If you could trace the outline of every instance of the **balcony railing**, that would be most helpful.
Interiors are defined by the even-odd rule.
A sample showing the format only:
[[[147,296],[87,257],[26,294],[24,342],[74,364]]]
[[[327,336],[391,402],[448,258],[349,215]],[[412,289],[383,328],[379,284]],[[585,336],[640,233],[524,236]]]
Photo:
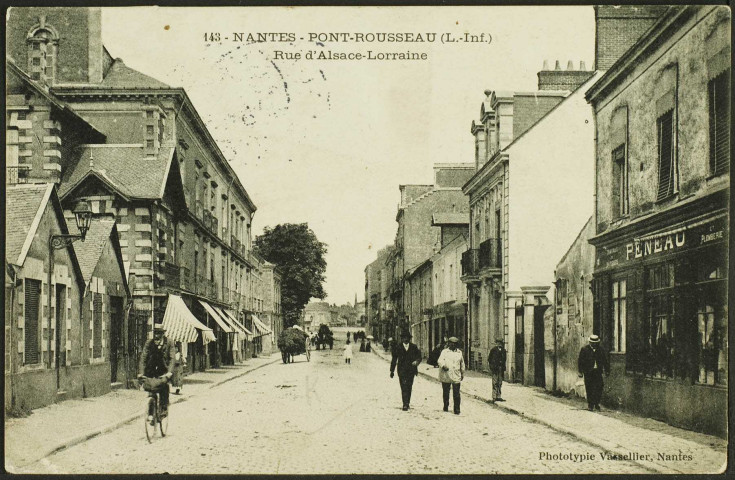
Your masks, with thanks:
[[[203,214],[203,222],[206,229],[210,231],[212,230],[212,216],[210,212],[204,209]]]
[[[6,184],[18,184],[27,183],[30,170],[30,166],[26,165],[15,165],[6,167]]]
[[[167,262],[159,262],[159,276],[160,282],[162,286],[177,288],[177,289],[181,288],[180,267],[174,264]]]
[[[195,289],[197,294],[205,297],[213,299],[217,299],[217,286],[214,281],[198,275],[196,277],[196,287]]]
[[[480,244],[479,255],[479,269],[490,268],[502,268],[502,256],[501,239],[496,239],[492,238],[486,240]]]
[[[211,230],[213,234],[217,236],[219,231],[219,223],[217,217],[213,214],[211,214]]]
[[[185,267],[179,267],[180,288],[194,293],[195,289],[193,279],[191,274],[189,268]]]
[[[470,249],[462,253],[461,265],[462,269],[462,276],[470,276],[477,275],[479,268],[479,249]]]

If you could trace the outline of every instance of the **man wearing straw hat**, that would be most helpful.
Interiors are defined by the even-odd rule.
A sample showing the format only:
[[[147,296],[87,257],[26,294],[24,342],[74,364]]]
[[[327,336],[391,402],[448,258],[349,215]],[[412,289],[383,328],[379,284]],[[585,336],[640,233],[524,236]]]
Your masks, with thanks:
[[[156,387],[156,391],[159,393],[161,406],[162,416],[168,415],[169,391],[168,381],[173,374],[174,360],[174,348],[173,344],[165,335],[165,329],[162,323],[156,323],[154,326],[154,337],[146,342],[140,359],[139,372],[138,378],[140,379],[144,376],[153,379],[163,377],[167,378],[165,382]]]
[[[599,404],[603,390],[603,383],[602,372],[609,376],[609,366],[607,358],[600,346],[600,337],[594,334],[589,337],[589,344],[583,347],[580,352],[578,362],[578,369],[580,377],[584,376],[584,380],[587,400],[588,404],[588,410],[592,411],[593,409],[600,410]]]

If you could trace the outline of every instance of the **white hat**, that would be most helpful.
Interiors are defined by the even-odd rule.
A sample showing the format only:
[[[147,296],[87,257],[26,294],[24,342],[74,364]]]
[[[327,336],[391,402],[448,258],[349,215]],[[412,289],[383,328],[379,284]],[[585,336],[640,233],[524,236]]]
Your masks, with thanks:
[[[595,334],[591,335],[590,334],[589,341],[591,343],[599,343],[600,341],[600,339],[598,335],[593,335]]]

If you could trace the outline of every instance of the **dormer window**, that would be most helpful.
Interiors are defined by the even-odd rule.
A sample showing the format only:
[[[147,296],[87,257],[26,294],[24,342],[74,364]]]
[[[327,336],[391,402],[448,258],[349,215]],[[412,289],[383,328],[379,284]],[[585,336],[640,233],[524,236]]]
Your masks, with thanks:
[[[54,84],[56,73],[56,62],[59,39],[58,35],[53,27],[46,25],[44,16],[39,18],[39,24],[35,25],[29,32],[27,36],[28,52],[28,72],[33,80],[50,84]]]

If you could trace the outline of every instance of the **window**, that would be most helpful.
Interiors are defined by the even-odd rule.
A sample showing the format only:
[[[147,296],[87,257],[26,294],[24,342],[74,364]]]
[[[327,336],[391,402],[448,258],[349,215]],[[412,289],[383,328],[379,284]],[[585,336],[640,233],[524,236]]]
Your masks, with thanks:
[[[28,70],[34,80],[42,81],[52,84],[55,79],[58,36],[51,27],[47,27],[44,22],[28,35]]]
[[[710,385],[727,385],[727,349],[728,324],[727,301],[727,277],[726,258],[721,254],[705,254],[699,257],[697,264],[697,318],[698,332],[696,344],[697,382]]]
[[[643,328],[643,344],[642,373],[661,378],[674,378],[674,337],[675,333],[674,324],[674,266],[671,262],[648,267],[646,283],[648,296],[646,304],[647,313]]]
[[[98,358],[102,357],[102,294],[98,293],[94,293],[93,302],[93,350],[92,354],[93,358]]]
[[[612,351],[624,353],[626,350],[626,321],[627,317],[626,306],[626,280],[613,281],[612,289],[613,311],[613,342]]]
[[[661,116],[657,119],[658,145],[658,185],[657,200],[662,200],[674,194],[675,160],[675,155],[673,115],[673,110],[671,110]]]
[[[626,145],[622,144],[615,148],[612,152],[613,182],[613,214],[615,218],[623,216],[628,213],[628,181],[626,155]]]
[[[677,146],[676,148],[677,136],[676,126],[678,122],[677,113],[678,65],[670,65],[663,70],[657,79],[657,90],[663,93],[656,99],[658,163],[658,184],[656,200],[661,201],[677,193],[678,183]]]
[[[39,353],[39,309],[41,289],[41,282],[37,280],[25,279],[25,295],[24,336],[24,364],[37,364],[41,361]]]
[[[154,147],[154,140],[146,140],[146,148],[151,149],[155,148]]]
[[[154,133],[154,126],[152,125],[147,125],[146,128],[146,133],[149,135],[153,135]]]
[[[730,114],[729,110],[730,104],[730,76],[729,71],[724,71],[708,82],[709,118],[710,173],[714,176],[722,174],[729,171],[730,153]]]

